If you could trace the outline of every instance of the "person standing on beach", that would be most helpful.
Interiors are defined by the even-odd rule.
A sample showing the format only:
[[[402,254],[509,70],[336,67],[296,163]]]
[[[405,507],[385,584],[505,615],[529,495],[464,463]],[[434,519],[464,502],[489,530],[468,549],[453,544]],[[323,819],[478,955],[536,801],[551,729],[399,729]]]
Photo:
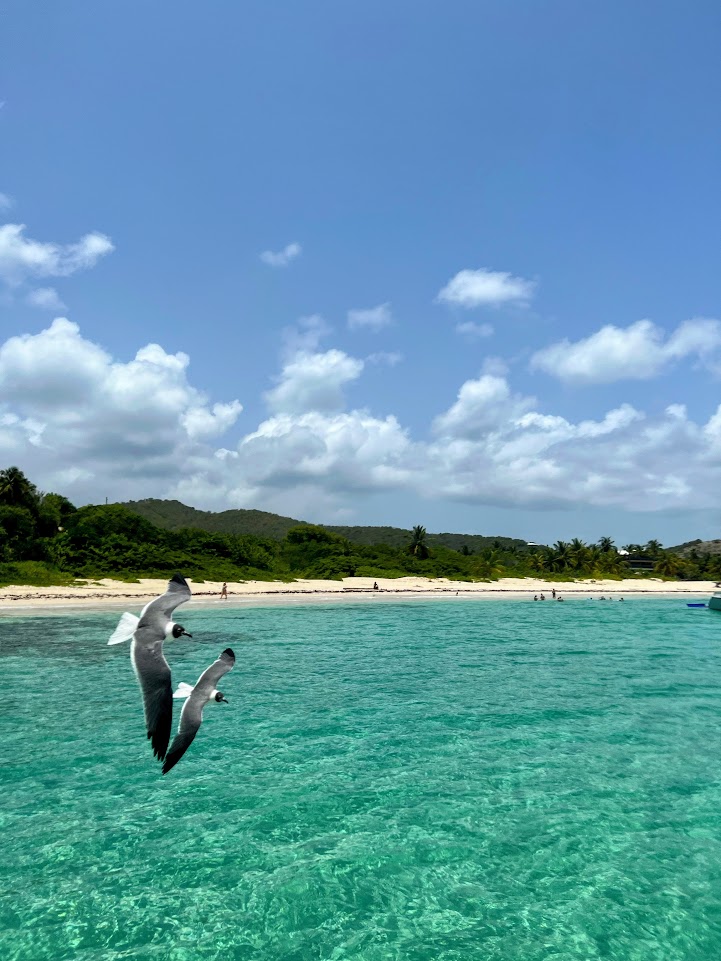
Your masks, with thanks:
[[[222,598],[220,599],[228,599],[227,588],[227,584],[225,581],[222,586],[221,593],[220,597]]]

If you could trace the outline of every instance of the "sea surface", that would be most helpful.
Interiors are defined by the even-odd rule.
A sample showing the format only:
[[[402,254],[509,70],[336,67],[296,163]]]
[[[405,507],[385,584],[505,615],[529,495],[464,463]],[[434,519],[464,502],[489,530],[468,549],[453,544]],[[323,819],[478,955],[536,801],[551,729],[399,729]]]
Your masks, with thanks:
[[[378,961],[590,961],[715,961],[721,957],[721,613],[688,608],[683,600],[443,601],[186,610],[180,620],[195,637],[166,644],[175,682],[193,681],[226,645],[236,650],[236,667],[221,684],[230,704],[210,705],[198,736],[178,766],[164,778],[145,738],[140,700],[126,645],[107,647],[118,613],[0,618],[0,954],[3,961],[154,959],[165,961],[313,961],[319,959]]]

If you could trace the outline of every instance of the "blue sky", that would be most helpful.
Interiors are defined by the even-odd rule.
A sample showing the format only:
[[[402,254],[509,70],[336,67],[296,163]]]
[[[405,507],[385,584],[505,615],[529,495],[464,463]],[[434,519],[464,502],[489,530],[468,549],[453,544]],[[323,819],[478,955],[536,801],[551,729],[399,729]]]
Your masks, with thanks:
[[[708,2],[653,4],[568,2],[304,3],[73,2],[45,5],[15,1],[5,6],[0,72],[0,461],[22,466],[43,488],[60,490],[76,502],[171,496],[205,508],[255,507],[329,523],[389,524],[518,536],[539,541],[610,534],[620,543],[658,538],[667,544],[719,534],[718,480],[721,463],[721,354],[719,52],[721,8]]]

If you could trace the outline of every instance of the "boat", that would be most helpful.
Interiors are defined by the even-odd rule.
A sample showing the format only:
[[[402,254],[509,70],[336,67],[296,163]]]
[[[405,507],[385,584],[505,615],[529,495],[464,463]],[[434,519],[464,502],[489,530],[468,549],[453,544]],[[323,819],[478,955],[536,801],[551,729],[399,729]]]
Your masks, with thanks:
[[[721,592],[716,592],[710,597],[708,604],[708,608],[714,610],[721,611]]]
[[[707,606],[705,602],[687,602],[687,607],[692,608],[706,608]]]

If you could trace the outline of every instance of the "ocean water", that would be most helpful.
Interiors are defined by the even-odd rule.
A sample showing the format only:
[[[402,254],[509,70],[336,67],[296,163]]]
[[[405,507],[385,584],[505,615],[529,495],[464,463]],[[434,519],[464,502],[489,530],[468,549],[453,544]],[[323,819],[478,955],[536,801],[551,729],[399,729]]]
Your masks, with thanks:
[[[683,600],[529,602],[445,600],[217,610],[186,609],[181,620],[195,636],[167,645],[175,681],[193,681],[226,645],[235,648],[237,663],[222,685],[230,705],[210,705],[201,731],[179,766],[163,778],[145,739],[139,695],[125,646],[106,646],[118,614],[0,618],[0,957],[5,961],[152,959],[435,961],[589,961],[713,961],[721,957],[721,614],[687,608]]]

